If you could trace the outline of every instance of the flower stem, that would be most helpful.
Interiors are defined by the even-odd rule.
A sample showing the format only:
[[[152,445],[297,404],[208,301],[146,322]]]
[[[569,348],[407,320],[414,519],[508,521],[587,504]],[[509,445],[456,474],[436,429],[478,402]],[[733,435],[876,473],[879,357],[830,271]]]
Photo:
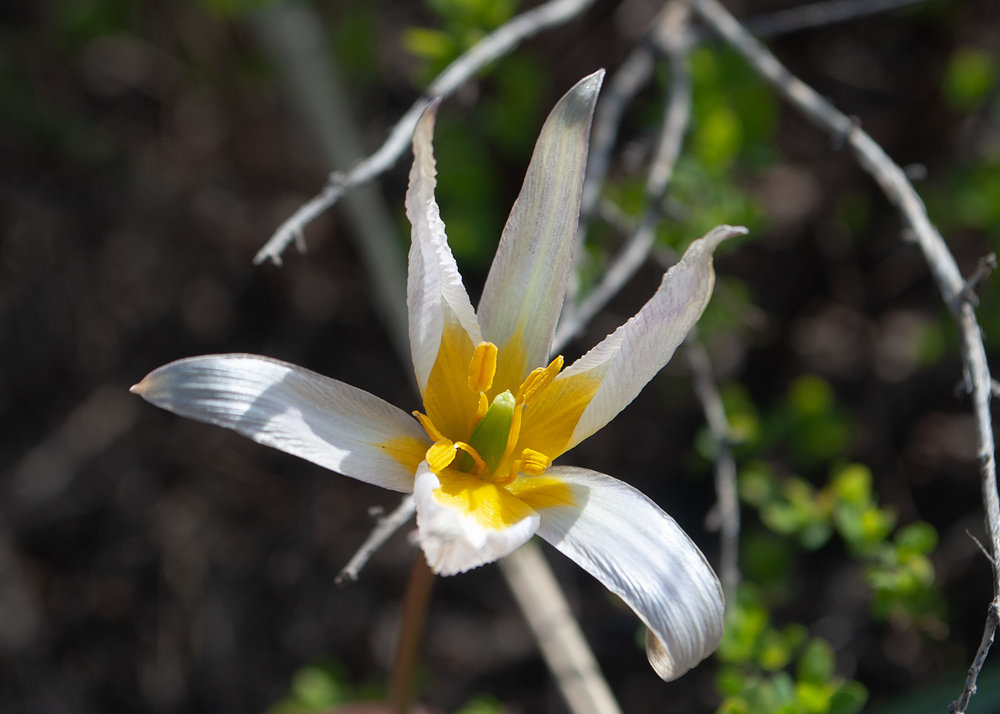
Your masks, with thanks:
[[[391,699],[396,714],[408,714],[413,698],[413,683],[419,647],[427,615],[434,577],[422,552],[418,551],[404,597],[398,647],[391,677]]]

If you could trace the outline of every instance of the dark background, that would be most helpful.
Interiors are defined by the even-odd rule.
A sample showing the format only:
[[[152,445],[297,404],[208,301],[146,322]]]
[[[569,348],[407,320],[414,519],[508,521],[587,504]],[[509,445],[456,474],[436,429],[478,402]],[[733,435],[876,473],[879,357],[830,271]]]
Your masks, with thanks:
[[[340,209],[331,210],[308,228],[308,254],[288,251],[283,268],[250,262],[276,226],[322,186],[326,171],[244,14],[197,1],[71,2],[16,0],[0,7],[0,517],[0,709],[4,712],[263,712],[286,693],[294,670],[333,657],[355,682],[385,683],[402,592],[415,551],[400,533],[373,559],[358,583],[336,588],[332,580],[373,524],[370,507],[394,508],[399,498],[213,428],[174,417],[130,396],[126,389],[152,369],[175,358],[213,352],[249,352],[289,360],[363,388],[407,410],[420,406],[372,306],[370,288]],[[871,620],[842,549],[828,548],[795,560],[793,600],[776,615],[831,638],[830,622],[849,631],[837,643],[839,673],[866,683],[876,705],[942,681],[953,698],[978,643],[991,590],[989,566],[965,532],[983,535],[973,425],[967,402],[953,396],[962,372],[954,340],[920,253],[900,239],[899,221],[871,181],[827,138],[781,104],[772,167],[737,181],[760,204],[766,227],[718,261],[718,272],[744,281],[763,319],[731,341],[712,345],[725,379],[739,379],[763,410],[802,373],[828,378],[856,426],[850,457],[871,466],[881,503],[896,508],[902,524],[921,518],[936,525],[942,542],[933,560],[948,607],[948,627],[935,638]],[[980,161],[994,116],[984,109],[956,110],[941,97],[942,74],[955,49],[970,44],[996,54],[1000,45],[1000,8],[991,0],[935,3],[777,38],[772,46],[788,66],[860,121],[899,163],[927,166],[926,190],[965,275],[992,246],[989,230],[949,217],[950,179]],[[500,573],[489,567],[438,582],[427,631],[423,700],[452,711],[477,692],[492,693],[516,713],[564,709]],[[691,446],[703,422],[683,360],[676,360],[619,419],[563,460],[615,474],[662,503],[717,563],[716,537],[702,525],[714,498],[708,467]],[[553,553],[554,566],[625,712],[712,711],[717,704],[711,662],[674,685],[658,681],[635,642],[636,621],[583,572]],[[558,96],[587,72],[619,66],[656,4],[599,2],[583,18],[525,44],[548,78],[524,131],[531,137]],[[409,26],[433,26],[436,18],[422,4],[372,1],[374,72],[347,73],[355,114],[370,152],[419,93],[419,62],[400,47],[400,33]],[[939,359],[896,378],[887,336],[912,316],[940,322],[947,344]],[[565,353],[571,359],[630,316],[657,286],[658,270],[648,266]],[[500,222],[517,192],[527,156],[486,144],[498,173]],[[859,238],[845,246],[831,226],[845,194],[866,196],[872,209]],[[408,155],[379,183],[406,244],[402,206]],[[486,76],[444,107],[459,122],[497,89]],[[500,225],[485,240],[487,260],[461,264],[472,295],[480,290]],[[360,3],[317,3],[332,36]],[[744,18],[796,4],[750,0],[730,6]],[[623,140],[642,135],[635,119]]]

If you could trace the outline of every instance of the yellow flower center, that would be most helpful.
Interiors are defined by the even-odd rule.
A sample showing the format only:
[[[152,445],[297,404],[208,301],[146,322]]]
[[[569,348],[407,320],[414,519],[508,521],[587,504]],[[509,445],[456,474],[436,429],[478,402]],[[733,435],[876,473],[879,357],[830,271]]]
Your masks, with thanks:
[[[439,474],[445,469],[451,467],[500,486],[505,486],[515,481],[520,473],[535,476],[541,475],[551,464],[551,459],[541,452],[525,447],[515,459],[515,452],[519,438],[524,407],[540,396],[553,381],[563,366],[563,358],[559,355],[546,367],[538,368],[531,372],[518,389],[516,396],[508,390],[496,395],[490,405],[487,395],[492,386],[497,367],[498,348],[492,343],[483,341],[475,349],[469,365],[468,388],[478,395],[478,408],[474,417],[471,433],[467,441],[454,439],[440,431],[428,416],[416,411],[414,414],[434,443],[426,452],[426,459],[432,471]]]

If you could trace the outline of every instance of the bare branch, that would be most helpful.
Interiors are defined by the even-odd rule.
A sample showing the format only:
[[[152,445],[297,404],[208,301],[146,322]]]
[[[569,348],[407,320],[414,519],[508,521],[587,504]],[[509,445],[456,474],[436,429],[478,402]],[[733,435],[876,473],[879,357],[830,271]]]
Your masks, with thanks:
[[[1000,497],[997,490],[995,452],[990,403],[993,386],[981,333],[973,307],[962,295],[966,282],[962,277],[956,262],[936,227],[931,223],[923,203],[903,171],[868,134],[811,88],[793,75],[716,0],[690,0],[695,11],[785,97],[817,124],[846,141],[853,151],[860,165],[874,177],[890,201],[896,206],[924,255],[944,300],[957,323],[961,336],[963,356],[978,429],[978,455],[982,490],[991,550],[994,556],[994,594],[1000,596]],[[965,689],[951,710],[956,714],[961,714],[975,690],[975,680],[978,670],[974,663]],[[980,668],[992,641],[996,618],[991,605],[991,614],[977,659]]]
[[[730,446],[730,427],[722,399],[712,373],[711,361],[707,351],[697,336],[695,329],[686,338],[686,355],[693,375],[695,392],[702,407],[716,447],[715,480],[720,537],[720,575],[728,606],[735,604],[736,592],[741,578],[738,561],[740,522],[736,465]]]
[[[446,67],[425,92],[397,123],[381,147],[346,173],[334,173],[321,193],[302,206],[295,214],[281,224],[275,233],[258,252],[254,259],[255,265],[268,260],[280,265],[281,253],[302,233],[304,228],[321,213],[331,207],[348,192],[380,175],[392,167],[410,145],[413,130],[421,114],[434,97],[448,97],[486,65],[509,53],[524,40],[542,31],[565,23],[583,12],[595,0],[551,0],[545,4],[517,16],[492,32]]]
[[[415,512],[415,502],[412,495],[407,495],[396,509],[387,516],[378,519],[375,527],[369,534],[364,542],[336,577],[335,581],[339,586],[347,581],[356,581],[361,570],[376,551],[397,531],[408,522]]]
[[[661,16],[661,24],[653,34],[655,43],[667,54],[671,69],[670,93],[657,152],[648,172],[645,190],[647,207],[642,219],[622,250],[605,272],[600,283],[584,299],[577,307],[566,306],[555,335],[553,351],[558,351],[588,323],[626,283],[646,260],[655,239],[656,227],[660,217],[659,206],[668,188],[687,128],[691,113],[692,91],[687,65],[688,46],[687,33],[689,10],[687,3],[673,2],[668,4]]]
[[[990,604],[980,646],[968,673],[964,690],[958,699],[950,704],[948,708],[949,714],[964,714],[972,697],[977,692],[977,681],[995,637],[995,633],[1000,619],[1000,598],[995,598]]]
[[[825,0],[827,1],[805,5],[747,19],[744,26],[752,33],[760,37],[770,38],[802,30],[854,20],[874,14],[885,12],[927,2],[927,0]]]
[[[960,293],[961,299],[972,304],[974,306],[978,306],[979,300],[976,290],[989,276],[998,267],[996,254],[992,253],[980,259],[974,272],[966,281]]]
[[[531,541],[498,563],[514,596],[518,601],[537,640],[548,667],[555,677],[565,700],[574,714],[622,714],[620,709],[600,671],[598,664],[586,643],[562,591],[537,543]]]

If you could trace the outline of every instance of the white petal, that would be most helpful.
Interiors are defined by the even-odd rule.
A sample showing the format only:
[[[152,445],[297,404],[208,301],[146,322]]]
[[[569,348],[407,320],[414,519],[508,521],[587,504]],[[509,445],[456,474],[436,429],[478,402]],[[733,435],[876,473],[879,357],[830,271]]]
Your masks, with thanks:
[[[557,381],[588,372],[601,377],[603,381],[577,423],[567,449],[577,444],[603,427],[633,400],[647,383],[668,361],[702,314],[711,296],[714,285],[713,250],[726,238],[747,233],[747,228],[723,225],[717,227],[690,245],[679,262],[665,274],[658,290],[636,315],[560,374]]]
[[[551,467],[545,475],[563,480],[571,491],[576,505],[560,504],[547,507],[535,506],[542,519],[537,533],[590,573],[627,603],[648,627],[647,652],[651,665],[660,677],[668,681],[675,679],[694,667],[717,648],[723,632],[724,599],[718,578],[700,551],[674,520],[640,492],[621,481],[597,472],[571,467]]]
[[[414,471],[430,443],[415,418],[367,392],[294,365],[254,355],[232,354],[202,356],[176,361],[154,370],[131,389],[152,404],[189,418],[230,428],[256,441],[368,483],[403,492],[412,491]]]
[[[444,225],[435,199],[436,171],[432,145],[433,131],[438,101],[428,107],[417,123],[413,137],[414,160],[410,173],[405,203],[407,216],[412,226],[408,266],[407,299],[411,353],[420,393],[424,395],[430,373],[437,358],[446,320],[455,321],[467,332],[473,346],[482,341],[478,322],[448,243]]]
[[[472,515],[443,503],[435,493],[441,486],[441,479],[424,462],[418,466],[414,488],[419,539],[428,563],[434,572],[440,575],[453,575],[497,560],[511,553],[529,540],[538,528],[539,516],[534,511],[501,490],[502,495],[513,502],[522,512],[522,518],[503,528],[486,527]]]
[[[504,364],[498,365],[498,376],[504,382],[497,389],[515,389],[531,369],[547,363],[557,319],[561,308],[579,221],[579,208],[587,157],[592,116],[604,74],[603,69],[581,80],[555,106],[542,128],[523,185],[504,230],[479,306],[479,314],[484,336],[500,348],[499,360],[514,359],[519,363],[507,376]]]

